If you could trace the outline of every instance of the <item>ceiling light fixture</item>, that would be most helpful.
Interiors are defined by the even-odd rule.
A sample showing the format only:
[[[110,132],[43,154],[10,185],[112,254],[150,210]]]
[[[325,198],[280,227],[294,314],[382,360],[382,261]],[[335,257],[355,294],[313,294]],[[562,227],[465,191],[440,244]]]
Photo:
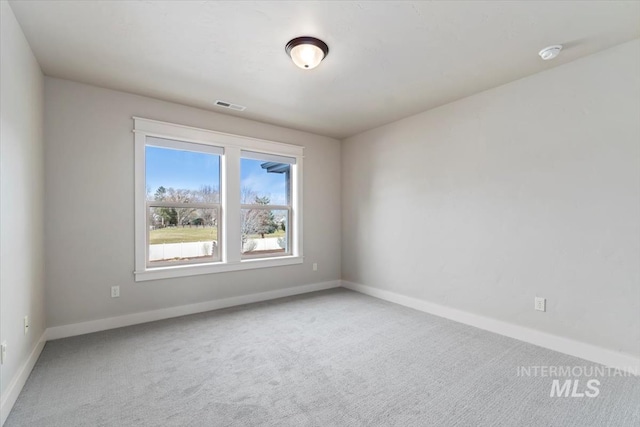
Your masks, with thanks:
[[[539,56],[544,60],[549,60],[553,59],[558,56],[563,47],[562,45],[552,45],[554,46],[550,46],[543,49],[539,52]]]
[[[287,53],[295,64],[302,69],[312,69],[318,66],[323,59],[328,55],[329,49],[326,43],[316,38],[306,36],[295,38],[287,43],[285,49]]]

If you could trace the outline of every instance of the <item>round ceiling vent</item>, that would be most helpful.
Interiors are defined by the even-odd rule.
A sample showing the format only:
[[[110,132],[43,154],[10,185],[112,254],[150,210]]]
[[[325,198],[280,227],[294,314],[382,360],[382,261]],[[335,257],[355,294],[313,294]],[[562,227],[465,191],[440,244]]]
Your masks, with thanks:
[[[549,60],[553,59],[558,56],[560,52],[562,49],[562,45],[552,45],[554,46],[550,46],[543,49],[539,52],[539,56],[544,60]]]

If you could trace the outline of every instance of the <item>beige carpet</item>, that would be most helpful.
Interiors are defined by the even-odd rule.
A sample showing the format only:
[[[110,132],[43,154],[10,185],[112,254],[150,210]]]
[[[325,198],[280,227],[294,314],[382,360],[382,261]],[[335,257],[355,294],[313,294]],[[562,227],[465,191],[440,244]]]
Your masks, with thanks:
[[[345,290],[338,289],[48,342],[4,427],[29,426],[340,426],[640,426],[640,377],[601,377],[598,397],[550,397],[552,377],[518,377],[517,366],[593,366],[588,362]]]

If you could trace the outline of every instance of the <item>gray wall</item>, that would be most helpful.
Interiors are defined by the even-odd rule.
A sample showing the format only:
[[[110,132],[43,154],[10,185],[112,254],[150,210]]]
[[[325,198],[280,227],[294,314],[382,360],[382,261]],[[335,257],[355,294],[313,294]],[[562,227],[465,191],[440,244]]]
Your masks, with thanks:
[[[4,394],[9,384],[34,348],[45,330],[44,302],[43,217],[43,139],[42,135],[43,107],[43,77],[38,64],[7,2],[3,0],[0,4],[1,25],[0,44],[0,133],[0,244],[0,340],[8,343],[7,361],[0,367],[0,390]],[[23,330],[23,319],[26,314],[30,317],[30,333],[25,336]]]
[[[363,284],[639,356],[640,344],[640,39],[350,138],[343,142],[343,240],[343,279]],[[535,295],[547,297],[548,313],[535,312],[533,305]]]
[[[289,287],[340,279],[340,144],[337,140],[143,97],[47,77],[45,83],[46,189],[46,219],[47,323],[49,327]],[[304,146],[304,264],[292,266],[134,283],[134,173],[132,115]],[[111,299],[109,288],[114,285],[121,285],[121,298]],[[312,272],[312,262],[318,262],[318,272]]]

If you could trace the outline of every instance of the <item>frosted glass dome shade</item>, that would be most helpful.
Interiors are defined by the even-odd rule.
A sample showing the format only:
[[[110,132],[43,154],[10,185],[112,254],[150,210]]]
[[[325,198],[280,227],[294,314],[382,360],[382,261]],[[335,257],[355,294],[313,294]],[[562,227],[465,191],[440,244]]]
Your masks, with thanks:
[[[286,50],[294,63],[299,67],[303,69],[312,69],[318,66],[328,53],[328,46],[320,40],[310,37],[302,37],[292,40],[286,45]]]

